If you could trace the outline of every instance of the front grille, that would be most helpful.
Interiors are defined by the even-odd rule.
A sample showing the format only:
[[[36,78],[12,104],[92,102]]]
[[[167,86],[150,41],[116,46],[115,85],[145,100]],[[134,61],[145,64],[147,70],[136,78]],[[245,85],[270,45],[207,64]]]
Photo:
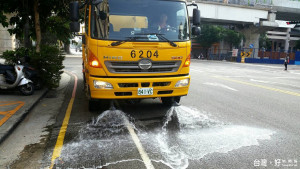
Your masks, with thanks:
[[[171,82],[152,82],[154,83],[147,82],[143,82],[141,83],[118,83],[118,86],[121,88],[138,88],[139,86],[142,87],[161,87],[170,86]]]
[[[181,61],[152,61],[152,66],[150,69],[146,70],[140,69],[138,65],[138,61],[133,62],[131,61],[105,61],[105,64],[110,73],[137,73],[135,74],[142,73],[169,73],[176,72],[179,68],[181,64]]]
[[[118,83],[119,87],[124,88],[134,87],[138,87],[138,83]]]
[[[168,90],[170,91],[157,91],[159,92],[156,94],[160,95],[167,94],[172,94],[173,92],[173,90]]]
[[[170,82],[154,82],[152,86],[154,87],[161,86],[168,86],[172,83]]]
[[[141,87],[149,87],[150,85],[150,83],[141,83]]]
[[[132,92],[115,92],[115,96],[132,96]]]

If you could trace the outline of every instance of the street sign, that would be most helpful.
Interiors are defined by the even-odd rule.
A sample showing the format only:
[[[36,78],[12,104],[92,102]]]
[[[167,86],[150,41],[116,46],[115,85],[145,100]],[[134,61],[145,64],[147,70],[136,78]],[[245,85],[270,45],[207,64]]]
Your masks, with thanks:
[[[254,44],[250,44],[249,47],[249,48],[253,49],[251,48],[254,48]]]
[[[247,52],[246,55],[246,57],[250,57],[251,53],[252,52]]]
[[[243,52],[245,51],[241,52],[241,56],[244,57],[245,56],[245,52]]]
[[[237,57],[238,53],[238,49],[233,49],[232,51],[232,55],[233,57]]]

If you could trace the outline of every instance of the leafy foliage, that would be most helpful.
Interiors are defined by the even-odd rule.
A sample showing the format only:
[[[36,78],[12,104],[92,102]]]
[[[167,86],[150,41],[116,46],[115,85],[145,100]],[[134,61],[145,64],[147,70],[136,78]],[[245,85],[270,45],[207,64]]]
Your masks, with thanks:
[[[3,52],[3,55],[1,56],[0,57],[4,59],[5,59],[5,64],[12,64],[17,63],[18,60],[23,60],[21,59],[25,58],[26,54],[28,53],[26,48],[19,48],[14,51],[7,51]]]
[[[242,39],[244,39],[244,35],[236,31],[229,29],[224,28],[220,26],[210,25],[202,25],[202,29],[201,36],[199,36],[196,40],[197,42],[201,44],[202,47],[206,49],[210,48],[213,44],[223,40],[228,43],[229,43],[230,47],[239,45]]]
[[[40,53],[33,52],[33,54],[31,58],[31,65],[37,69],[39,71],[42,82],[47,85],[48,88],[55,88],[59,86],[59,82],[61,78],[61,74],[63,73],[62,69],[64,68],[63,64],[64,56],[57,46],[41,46],[41,50]]]
[[[69,29],[69,16],[68,12],[69,8],[69,2],[72,0],[63,0],[65,1],[57,0],[39,0],[39,10],[41,30],[43,35],[48,35],[49,32],[56,37],[56,41],[59,40],[65,42],[67,42],[72,35]],[[35,0],[11,0],[7,1],[1,1],[0,6],[0,22],[3,26],[14,25],[13,29],[9,29],[9,32],[16,35],[17,39],[22,40],[24,39],[24,29],[26,24],[30,25],[29,26],[29,37],[34,40],[36,39],[34,19],[35,17],[34,13],[33,6]],[[8,22],[6,19],[4,13],[13,13],[15,14]],[[47,42],[46,40],[42,42]]]
[[[195,40],[200,43],[202,47],[206,48],[210,48],[212,44],[219,42],[222,38],[222,31],[221,27],[213,25],[202,25],[201,31],[202,30],[201,36],[200,36]]]
[[[240,45],[242,39],[244,39],[244,35],[236,31],[229,29],[223,29],[222,33],[223,35],[223,40],[228,43],[229,43],[231,50],[233,46],[237,46],[235,47],[239,46],[239,43]]]
[[[260,48],[271,49],[272,43],[267,37],[266,34],[261,34],[259,40],[259,46]]]

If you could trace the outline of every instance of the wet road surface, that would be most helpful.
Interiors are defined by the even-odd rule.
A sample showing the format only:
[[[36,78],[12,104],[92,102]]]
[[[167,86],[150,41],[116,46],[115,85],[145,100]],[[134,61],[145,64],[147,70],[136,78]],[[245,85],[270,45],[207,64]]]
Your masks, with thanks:
[[[284,168],[300,168],[300,114],[300,66],[289,67],[290,71],[283,71],[283,65],[255,65],[220,62],[215,62],[192,60],[191,73],[192,78],[189,95],[183,98],[179,106],[166,107],[162,105],[159,99],[142,100],[139,104],[129,103],[125,101],[119,101],[115,104],[116,110],[110,110],[103,112],[88,112],[88,102],[84,94],[83,89],[81,70],[81,58],[67,58],[65,62],[66,70],[78,76],[78,84],[76,95],[59,157],[54,162],[54,167],[67,168],[102,168],[119,169],[130,168],[134,169],[147,168],[172,168],[176,169],[191,168]],[[56,123],[52,126],[49,138],[43,154],[42,167],[49,167],[65,115],[72,94],[74,77],[72,77],[72,81],[66,92],[66,97],[60,112],[56,118]]]

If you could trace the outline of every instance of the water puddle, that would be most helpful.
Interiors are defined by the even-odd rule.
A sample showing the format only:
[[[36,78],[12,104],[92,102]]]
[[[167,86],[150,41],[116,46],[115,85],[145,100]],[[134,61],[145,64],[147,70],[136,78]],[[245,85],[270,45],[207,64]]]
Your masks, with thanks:
[[[146,150],[152,160],[156,162],[160,162],[174,169],[184,169],[189,167],[189,160],[198,160],[204,157],[205,155],[217,152],[218,153],[227,153],[230,151],[238,149],[245,146],[259,145],[259,140],[270,140],[272,136],[275,132],[265,129],[254,128],[245,126],[227,125],[217,120],[213,120],[206,112],[201,112],[196,109],[193,109],[183,106],[172,107],[167,114],[166,120],[162,128],[148,133],[140,133],[139,136],[142,141],[142,143],[146,148]],[[162,157],[158,158],[156,154],[152,154],[153,151],[159,151]],[[177,129],[174,131],[169,129]]]
[[[162,123],[157,127],[151,130],[147,130],[147,127],[135,126],[134,119],[128,116],[121,111],[117,110],[104,112],[98,117],[81,129],[77,137],[71,142],[64,145],[60,159],[56,162],[61,166],[66,166],[70,168],[80,167],[82,168],[86,167],[99,168],[111,166],[114,169],[116,164],[132,162],[144,165],[130,135],[129,134],[126,126],[126,122],[130,121],[140,140],[145,150],[153,163],[161,163],[169,168],[180,169],[188,168],[189,164],[189,160],[198,160],[211,153],[227,153],[245,146],[259,145],[259,140],[270,140],[272,136],[275,132],[266,129],[262,129],[243,126],[229,125],[213,119],[208,113],[199,111],[199,110],[182,106],[171,107]]]
[[[60,158],[55,162],[57,167],[64,168],[100,168],[111,165],[121,163],[135,161],[143,163],[140,159],[131,158],[134,154],[138,153],[136,149],[128,132],[127,128],[125,124],[126,120],[132,119],[122,112],[118,110],[109,110],[104,112],[81,129],[77,137],[69,143],[64,144]]]

